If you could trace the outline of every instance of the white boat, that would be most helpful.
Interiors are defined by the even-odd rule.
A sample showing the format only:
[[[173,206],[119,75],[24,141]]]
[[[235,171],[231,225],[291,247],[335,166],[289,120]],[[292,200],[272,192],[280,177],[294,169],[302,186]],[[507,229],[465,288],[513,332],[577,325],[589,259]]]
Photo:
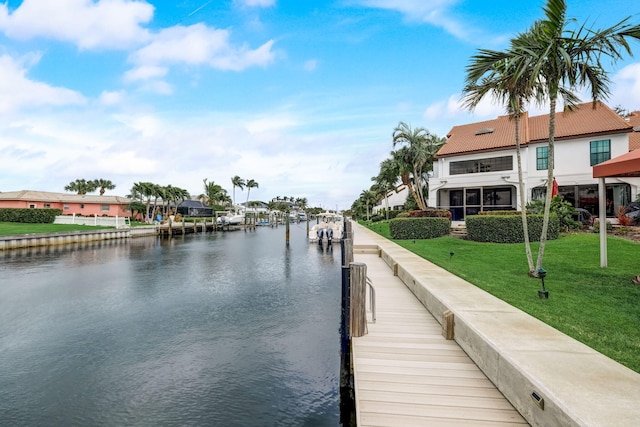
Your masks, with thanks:
[[[217,218],[217,223],[220,225],[239,225],[244,223],[245,218],[244,214],[240,214],[236,213],[227,212]]]
[[[343,220],[341,216],[330,212],[325,212],[317,215],[318,223],[310,228],[308,238],[310,242],[329,242],[327,243],[338,242],[342,238],[343,226]]]

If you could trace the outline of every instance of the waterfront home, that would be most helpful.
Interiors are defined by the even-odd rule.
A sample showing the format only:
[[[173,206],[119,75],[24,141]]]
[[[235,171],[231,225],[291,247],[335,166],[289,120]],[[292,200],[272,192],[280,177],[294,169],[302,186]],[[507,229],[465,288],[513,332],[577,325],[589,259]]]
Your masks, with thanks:
[[[429,179],[429,191],[428,206],[451,210],[453,220],[462,221],[468,215],[474,215],[480,211],[521,209],[518,184],[514,121],[507,116],[501,116],[496,119],[453,127],[447,136],[447,141],[438,152],[433,174]],[[559,112],[556,116],[554,175],[557,181],[559,194],[577,208],[583,208],[598,216],[598,181],[591,175],[593,166],[640,147],[640,112],[634,112],[625,119],[604,104],[590,102],[578,105],[573,112]],[[521,119],[520,137],[525,198],[527,202],[545,196],[548,170],[549,114],[530,117],[526,112]],[[615,216],[618,208],[636,199],[640,186],[640,178],[619,177],[608,179],[606,184],[607,216]]]
[[[129,206],[131,200],[125,197],[118,196],[96,195],[83,195],[38,191],[22,190],[20,191],[0,192],[0,208],[31,208],[35,209],[46,208],[61,209],[63,215],[104,216],[108,216],[131,217],[131,212]]]

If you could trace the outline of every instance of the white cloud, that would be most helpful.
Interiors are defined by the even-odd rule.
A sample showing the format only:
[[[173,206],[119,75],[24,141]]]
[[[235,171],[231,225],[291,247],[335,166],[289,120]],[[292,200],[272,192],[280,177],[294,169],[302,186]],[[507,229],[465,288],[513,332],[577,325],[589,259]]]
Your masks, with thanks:
[[[410,19],[428,23],[443,28],[448,32],[459,38],[467,38],[469,29],[462,23],[457,21],[448,14],[448,10],[453,6],[459,2],[459,0],[431,0],[427,1],[423,0],[356,0],[356,3],[363,5],[367,7],[398,11]]]
[[[304,67],[305,71],[314,71],[317,67],[318,61],[315,59],[310,59],[312,60],[308,60],[304,63]]]
[[[613,76],[611,80],[615,82],[614,88],[613,86],[610,102],[610,107],[620,106],[629,110],[640,110],[640,63],[633,63],[626,66]]]
[[[210,28],[201,23],[190,26],[177,26],[165,29],[153,36],[153,40],[147,45],[130,55],[130,61],[136,64],[136,68],[127,72],[125,79],[134,80],[160,76],[166,71],[161,64],[207,65],[217,69],[239,71],[252,66],[265,66],[272,62],[275,56],[271,48],[274,42],[272,40],[253,50],[245,46],[238,47],[232,46],[229,40],[229,32],[225,30]]]
[[[235,2],[241,6],[252,7],[269,7],[273,6],[276,2],[276,0],[235,0]]]
[[[140,44],[148,38],[148,31],[140,26],[148,22],[153,18],[154,6],[144,1],[118,0],[56,0],[24,0],[17,9],[10,14],[6,3],[0,5],[0,28],[8,37],[22,40],[43,37],[66,41],[77,45],[80,49],[111,48],[121,49]]]
[[[144,80],[163,77],[168,73],[168,69],[165,67],[151,65],[149,66],[141,66],[132,70],[127,71],[124,76],[124,81],[130,82],[140,80]]]
[[[99,97],[99,102],[101,105],[110,106],[121,104],[124,99],[125,95],[124,91],[103,91]]]
[[[86,103],[86,99],[79,93],[68,89],[51,86],[44,83],[31,80],[26,77],[27,70],[24,67],[24,62],[29,62],[31,66],[35,61],[34,57],[27,57],[25,61],[18,61],[8,55],[4,55],[0,57],[0,112],[4,113],[26,107],[51,106],[80,105]]]

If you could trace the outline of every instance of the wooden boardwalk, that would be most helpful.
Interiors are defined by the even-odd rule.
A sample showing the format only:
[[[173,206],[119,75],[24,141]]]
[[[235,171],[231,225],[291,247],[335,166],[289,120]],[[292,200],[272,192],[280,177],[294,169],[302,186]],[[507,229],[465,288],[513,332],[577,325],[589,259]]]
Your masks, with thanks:
[[[368,333],[363,337],[353,339],[352,350],[356,407],[356,419],[358,427],[373,426],[524,426],[528,424],[456,343],[443,337],[440,325],[376,253],[362,253],[374,251],[359,249],[375,244],[377,236],[364,228],[354,225],[354,261],[366,263],[368,276],[375,287],[376,299],[376,323],[368,322]]]

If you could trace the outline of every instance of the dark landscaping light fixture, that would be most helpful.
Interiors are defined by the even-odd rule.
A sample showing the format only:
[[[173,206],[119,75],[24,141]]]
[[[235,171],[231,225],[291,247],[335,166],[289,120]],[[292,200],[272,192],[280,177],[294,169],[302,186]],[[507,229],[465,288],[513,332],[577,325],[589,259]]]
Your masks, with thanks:
[[[550,292],[545,289],[544,279],[546,276],[547,272],[545,269],[541,268],[538,271],[538,276],[541,280],[542,285],[542,289],[538,290],[538,295],[540,299],[548,299],[549,297],[549,293]]]
[[[454,251],[450,251],[450,261],[453,256],[454,254]]]

